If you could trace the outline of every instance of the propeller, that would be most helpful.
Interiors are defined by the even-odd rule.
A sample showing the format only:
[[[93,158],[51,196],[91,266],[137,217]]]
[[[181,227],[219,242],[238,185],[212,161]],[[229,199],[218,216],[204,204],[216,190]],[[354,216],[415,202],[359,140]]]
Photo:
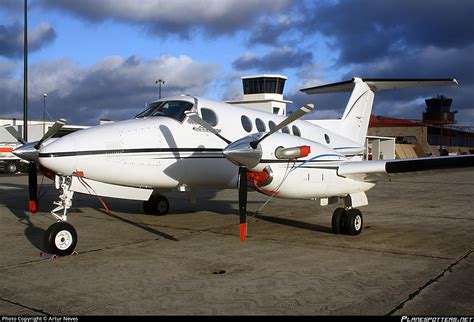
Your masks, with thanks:
[[[228,144],[232,142],[221,135],[220,135],[218,131],[215,129],[208,123],[199,116],[196,111],[184,111],[185,115],[189,117],[191,120],[200,125],[210,132],[214,134]]]
[[[55,134],[66,124],[66,120],[60,119],[55,122],[39,141],[28,143],[21,138],[19,134],[13,126],[5,127],[6,130],[22,144],[21,146],[12,151],[12,153],[20,158],[29,162],[28,169],[29,202],[29,211],[34,214],[38,211],[37,180],[37,165],[39,152],[44,142],[50,138]]]
[[[8,131],[16,140],[23,144],[26,144],[26,141],[20,136],[18,132],[14,127],[10,125],[11,126],[5,126],[4,129]]]
[[[239,226],[240,230],[240,241],[245,241],[247,233],[247,222],[246,218],[247,212],[247,194],[248,190],[247,173],[247,168],[241,166],[239,169],[239,179],[238,194],[239,200],[238,198],[239,204],[239,218],[240,222]]]
[[[50,138],[55,134],[66,124],[66,120],[64,119],[60,119],[56,121],[43,136],[35,145],[34,147],[37,151],[38,150],[41,148],[43,142]]]
[[[200,117],[197,111],[186,111],[185,113],[190,119],[218,137],[228,144],[223,151],[224,156],[230,161],[240,167],[239,168],[238,193],[239,200],[240,240],[245,242],[247,233],[247,227],[246,216],[248,185],[247,173],[249,168],[253,168],[260,163],[263,152],[259,144],[270,136],[314,109],[314,104],[307,104],[294,113],[289,116],[267,133],[258,133],[248,135],[233,142],[224,137],[208,123]]]
[[[314,105],[312,104],[307,104],[303,106],[299,109],[299,110],[293,113],[271,130],[260,138],[259,140],[251,142],[250,146],[255,149],[258,145],[260,143],[274,133],[280,130],[286,126],[310,112],[314,109]]]

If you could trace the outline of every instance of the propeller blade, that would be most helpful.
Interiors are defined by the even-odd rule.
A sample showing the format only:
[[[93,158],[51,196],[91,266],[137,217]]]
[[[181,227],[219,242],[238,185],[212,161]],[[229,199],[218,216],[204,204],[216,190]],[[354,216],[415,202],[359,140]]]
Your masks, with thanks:
[[[14,138],[20,142],[20,143],[25,144],[26,142],[19,134],[17,130],[12,126],[10,125],[11,126],[6,126],[4,127],[6,131],[8,131]]]
[[[29,211],[33,214],[35,214],[38,210],[38,204],[37,183],[37,172],[36,163],[34,162],[30,162],[29,165],[28,179],[29,185]]]
[[[185,115],[189,117],[191,120],[200,125],[204,127],[205,129],[214,134],[228,144],[232,142],[220,135],[218,131],[215,129],[208,123],[204,120],[194,111],[185,111]]]
[[[314,109],[314,105],[312,104],[305,104],[307,105],[301,107],[299,110],[294,113],[293,113],[280,123],[274,128],[272,129],[258,140],[251,143],[252,148],[256,148],[258,144],[274,133],[280,130],[289,124],[293,122],[308,113]]]
[[[58,119],[53,125],[43,136],[34,147],[36,148],[34,149],[39,149],[44,141],[50,138],[55,134],[66,124],[66,120],[64,119]]]
[[[240,232],[240,239],[242,242],[246,240],[247,230],[247,224],[246,220],[247,210],[247,168],[243,167],[239,167],[239,185],[238,189],[239,197],[239,210],[240,226],[239,224]]]

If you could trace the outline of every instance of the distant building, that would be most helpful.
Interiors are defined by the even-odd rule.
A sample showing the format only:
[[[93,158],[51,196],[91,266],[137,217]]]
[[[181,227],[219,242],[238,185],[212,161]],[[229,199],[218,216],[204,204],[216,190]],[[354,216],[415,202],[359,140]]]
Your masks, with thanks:
[[[398,150],[396,151],[398,157],[403,157],[403,154],[410,154],[401,151],[402,148],[407,148],[412,147],[413,151],[410,156],[414,153],[419,157],[423,156],[434,155],[438,156],[441,154],[445,155],[450,153],[455,154],[474,154],[474,133],[461,128],[454,127],[456,111],[452,112],[450,109],[452,103],[452,99],[441,96],[425,100],[427,106],[426,110],[423,114],[423,121],[418,121],[371,115],[370,121],[368,135],[379,136],[395,137]]]
[[[17,143],[17,140],[6,130],[2,127],[10,125],[14,127],[21,136],[23,133],[23,119],[19,120],[15,118],[0,118],[0,142],[5,143]],[[50,121],[34,120],[28,120],[28,141],[32,142],[40,140],[41,138],[49,129],[55,122]],[[65,135],[76,131],[82,129],[89,127],[87,126],[73,125],[67,124],[60,129],[53,137],[60,137]]]
[[[283,95],[284,87],[287,77],[280,75],[274,75],[264,74],[261,75],[242,77],[243,89],[243,96],[242,100],[227,101],[227,103],[242,106],[279,115],[286,115],[286,103],[292,103],[292,101],[284,100]]]

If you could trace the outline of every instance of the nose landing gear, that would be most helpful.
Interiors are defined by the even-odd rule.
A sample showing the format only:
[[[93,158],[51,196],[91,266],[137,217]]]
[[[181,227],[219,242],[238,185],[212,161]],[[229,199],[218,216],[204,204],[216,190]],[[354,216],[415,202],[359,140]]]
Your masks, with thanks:
[[[52,215],[59,221],[50,226],[46,231],[44,235],[44,246],[47,253],[59,256],[65,256],[73,254],[77,243],[77,233],[73,226],[67,222],[67,211],[72,205],[72,200],[74,192],[70,190],[72,180],[71,177],[61,176],[58,181],[61,193],[59,197],[59,201],[55,201],[54,203],[57,207],[51,211]],[[63,214],[56,214],[61,212]]]
[[[50,226],[47,230],[44,235],[44,244],[46,252],[50,254],[54,254],[58,256],[65,256],[70,255],[73,253],[77,243],[77,233],[73,226],[66,222],[56,222]]]

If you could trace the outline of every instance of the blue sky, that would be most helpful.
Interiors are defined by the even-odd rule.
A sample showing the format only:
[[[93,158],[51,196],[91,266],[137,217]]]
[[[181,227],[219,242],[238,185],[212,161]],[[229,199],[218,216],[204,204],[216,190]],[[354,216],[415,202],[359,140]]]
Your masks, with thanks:
[[[474,1],[404,0],[364,1],[217,0],[135,1],[105,0],[29,0],[29,78],[30,117],[39,119],[42,108],[42,93],[48,93],[47,110],[56,118],[65,117],[70,123],[93,125],[101,118],[120,120],[132,117],[149,102],[157,98],[158,90],[154,80],[164,78],[163,95],[191,94],[219,100],[236,99],[241,95],[241,76],[265,73],[283,74],[289,78],[284,96],[294,102],[292,109],[310,101],[315,103],[317,111],[312,118],[328,118],[341,116],[347,96],[327,95],[309,97],[299,92],[300,88],[349,79],[354,76],[385,78],[457,78],[462,86],[455,88],[429,88],[377,93],[374,114],[419,119],[424,109],[424,99],[441,93],[453,98],[459,125],[474,125],[474,37],[471,32]],[[23,0],[1,0],[0,5],[0,117],[22,117],[22,52]]]

